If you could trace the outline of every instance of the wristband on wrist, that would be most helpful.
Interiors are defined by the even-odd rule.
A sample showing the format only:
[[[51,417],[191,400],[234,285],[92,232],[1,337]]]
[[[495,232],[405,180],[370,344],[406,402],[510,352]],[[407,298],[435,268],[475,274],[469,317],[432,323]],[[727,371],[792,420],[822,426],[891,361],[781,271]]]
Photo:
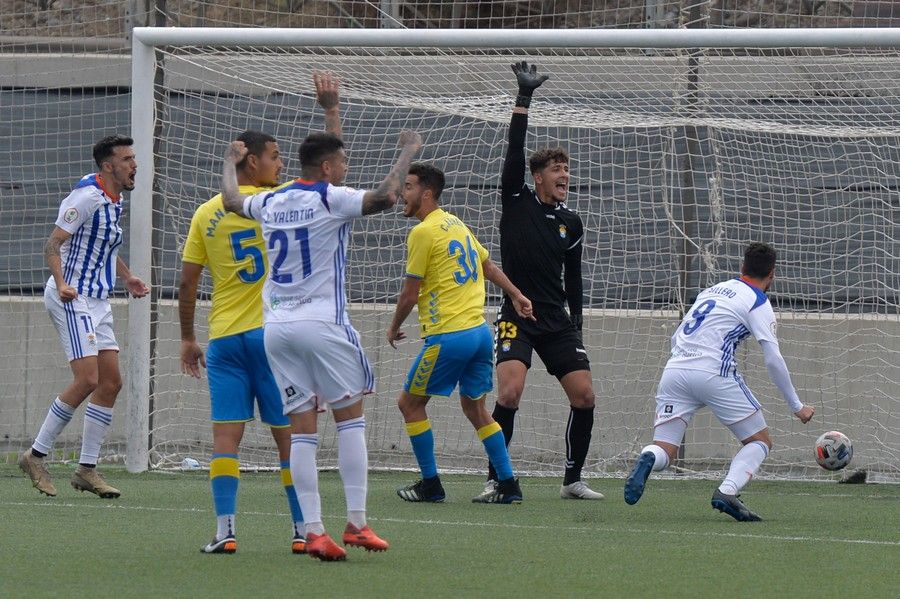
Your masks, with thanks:
[[[516,100],[515,105],[517,107],[529,108],[532,99],[530,95],[524,95],[520,93],[516,96]]]

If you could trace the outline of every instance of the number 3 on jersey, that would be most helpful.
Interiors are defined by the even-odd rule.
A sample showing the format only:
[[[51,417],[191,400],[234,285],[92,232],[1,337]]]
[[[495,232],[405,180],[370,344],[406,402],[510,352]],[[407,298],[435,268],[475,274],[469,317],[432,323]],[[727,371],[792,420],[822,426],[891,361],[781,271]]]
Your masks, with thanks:
[[[271,278],[276,283],[287,284],[292,282],[294,276],[290,273],[282,273],[278,271],[288,258],[291,248],[287,232],[279,229],[272,232],[268,245],[268,249],[277,251],[275,258],[271,266]],[[302,279],[311,276],[311,259],[308,234],[308,228],[294,229],[294,237],[299,246],[302,265]]]
[[[715,300],[710,299],[703,302],[691,313],[692,321],[685,323],[683,331],[685,335],[690,335],[695,332],[701,325],[710,312],[715,308],[716,304]]]

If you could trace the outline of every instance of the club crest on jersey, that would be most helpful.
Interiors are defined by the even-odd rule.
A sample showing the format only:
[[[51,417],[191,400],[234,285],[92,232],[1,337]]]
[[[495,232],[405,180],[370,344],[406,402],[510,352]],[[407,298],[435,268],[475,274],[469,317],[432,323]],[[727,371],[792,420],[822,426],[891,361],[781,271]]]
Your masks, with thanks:
[[[63,216],[64,222],[71,224],[77,220],[78,216],[78,212],[76,208],[73,207],[66,210]]]
[[[560,238],[566,238],[567,233],[567,229],[565,225],[561,224],[559,226],[559,234]]]

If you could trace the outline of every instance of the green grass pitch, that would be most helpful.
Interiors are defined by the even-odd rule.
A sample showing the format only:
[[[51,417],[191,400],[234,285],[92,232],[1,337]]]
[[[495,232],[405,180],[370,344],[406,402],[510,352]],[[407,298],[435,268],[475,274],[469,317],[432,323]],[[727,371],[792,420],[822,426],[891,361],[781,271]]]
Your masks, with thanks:
[[[347,562],[326,563],[290,553],[290,527],[287,505],[276,473],[242,474],[237,526],[238,552],[234,555],[203,555],[198,550],[214,533],[214,519],[206,473],[156,472],[134,475],[107,466],[107,479],[124,493],[118,500],[105,500],[73,490],[68,483],[73,466],[56,466],[51,469],[59,494],[54,498],[41,497],[13,464],[0,467],[0,597],[272,597],[277,596],[370,597],[896,597],[900,584],[900,486],[753,481],[742,497],[765,521],[741,524],[709,507],[714,481],[650,480],[644,498],[634,507],[623,503],[621,479],[598,479],[590,482],[608,497],[600,502],[561,501],[556,479],[523,478],[524,503],[516,506],[474,505],[469,499],[482,488],[481,478],[466,476],[444,477],[448,498],[445,504],[408,504],[397,498],[393,489],[414,479],[411,473],[371,473],[369,487],[369,524],[392,545],[386,554],[350,549]],[[345,524],[344,501],[338,474],[325,471],[320,478],[325,525],[338,538]]]

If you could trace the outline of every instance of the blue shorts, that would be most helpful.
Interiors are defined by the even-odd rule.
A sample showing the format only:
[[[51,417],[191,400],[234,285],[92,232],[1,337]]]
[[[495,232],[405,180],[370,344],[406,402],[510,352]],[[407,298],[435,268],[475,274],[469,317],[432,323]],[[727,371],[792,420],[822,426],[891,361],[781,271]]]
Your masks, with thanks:
[[[404,388],[410,394],[421,396],[451,396],[458,383],[461,395],[477,399],[493,389],[493,336],[487,323],[470,329],[449,333],[431,335],[425,338],[425,344],[410,368]]]
[[[289,420],[283,413],[281,394],[270,369],[266,356],[263,338],[263,327],[233,335],[214,339],[209,342],[207,354],[207,372],[210,390],[211,410],[211,421],[220,423],[245,422],[254,420],[254,397],[257,402],[261,421],[271,426],[282,427],[288,426]]]

